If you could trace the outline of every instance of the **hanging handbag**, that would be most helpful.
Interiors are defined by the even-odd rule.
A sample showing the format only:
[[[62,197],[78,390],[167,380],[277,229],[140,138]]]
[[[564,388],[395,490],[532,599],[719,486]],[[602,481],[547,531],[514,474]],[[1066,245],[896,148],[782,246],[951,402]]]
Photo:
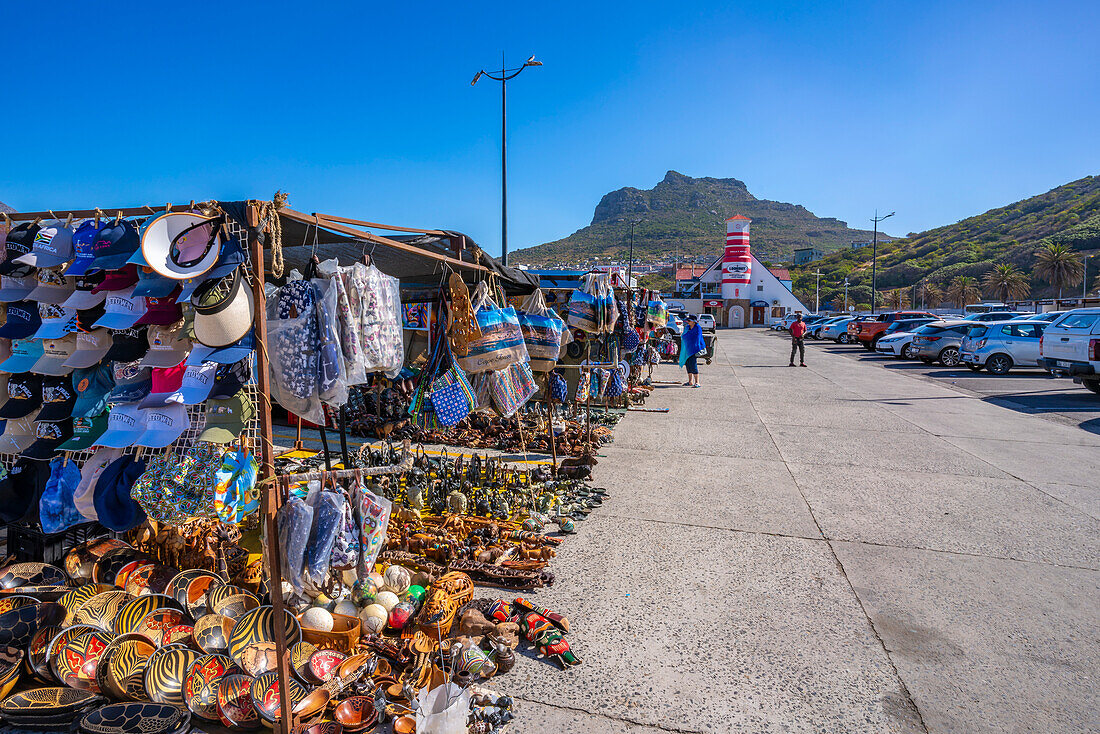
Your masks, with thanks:
[[[580,403],[588,402],[591,383],[590,376],[582,371],[580,377],[575,395],[575,402]]]
[[[551,400],[563,402],[568,398],[568,388],[566,379],[562,375],[557,372],[549,372],[548,376],[549,392]]]
[[[517,313],[522,333],[529,356],[531,370],[539,372],[548,372],[556,364],[561,347],[562,334],[565,329],[565,324],[552,309],[547,306],[542,290],[538,289],[525,300]]]
[[[445,426],[455,426],[477,407],[477,398],[473,388],[462,370],[458,368],[452,356],[450,367],[434,380],[429,395],[433,408],[440,423]],[[443,340],[444,348],[449,349],[447,340]]]
[[[610,370],[610,374],[605,392],[605,396],[611,398],[621,396],[625,389],[625,381],[623,373],[620,367]]]
[[[479,284],[475,298],[475,315],[477,324],[481,332],[481,337],[469,342],[467,355],[458,358],[460,366],[469,374],[500,370],[511,364],[528,361],[528,355],[518,317],[513,307],[499,308],[489,295],[488,287],[484,282]]]
[[[492,373],[492,395],[494,404],[502,415],[511,416],[537,392],[537,386],[530,368],[526,363],[518,363]]]

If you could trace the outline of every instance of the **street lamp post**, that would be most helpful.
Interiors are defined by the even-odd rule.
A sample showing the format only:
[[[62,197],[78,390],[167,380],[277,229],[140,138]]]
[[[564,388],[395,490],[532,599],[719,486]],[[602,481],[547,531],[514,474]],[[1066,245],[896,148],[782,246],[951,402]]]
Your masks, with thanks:
[[[543,62],[537,61],[533,55],[520,67],[512,69],[507,69],[502,53],[502,70],[495,72],[480,70],[471,81],[471,86],[475,85],[482,76],[501,82],[502,100],[501,138],[502,142],[501,155],[501,226],[502,264],[507,266],[508,262],[507,231],[507,187],[506,120],[506,83],[517,76],[526,68],[530,66],[541,66]]]
[[[642,220],[631,220],[630,234],[629,255],[627,283],[627,288],[632,290],[632,273],[633,257],[634,235],[634,229],[636,224],[641,222]]]
[[[872,264],[872,286],[871,313],[875,314],[876,310],[877,294],[877,236],[878,232],[877,227],[878,223],[890,217],[894,216],[896,212],[891,213],[880,217],[875,209],[875,216],[871,219],[874,223],[873,255]]]
[[[848,303],[848,292],[849,280],[846,276],[843,283],[845,289],[844,302],[844,310],[846,314],[849,308]]]
[[[815,314],[820,312],[820,278],[822,274],[818,268],[815,274],[817,276],[816,283],[815,306]]]

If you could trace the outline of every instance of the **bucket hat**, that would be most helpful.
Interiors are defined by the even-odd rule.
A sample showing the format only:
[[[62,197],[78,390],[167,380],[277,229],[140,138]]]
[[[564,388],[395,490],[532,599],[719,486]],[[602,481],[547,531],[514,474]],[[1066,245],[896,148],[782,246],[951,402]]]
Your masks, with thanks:
[[[55,457],[49,464],[49,475],[40,499],[40,521],[43,532],[48,533],[62,532],[85,520],[75,505],[74,494],[81,477],[80,471],[75,461]]]
[[[36,440],[20,455],[38,460],[47,460],[53,457],[58,451],[59,446],[73,436],[72,419],[58,421],[35,421],[35,432]]]
[[[161,368],[174,367],[184,362],[190,352],[191,346],[190,340],[183,336],[183,328],[185,324],[185,320],[181,318],[171,325],[160,325],[150,326],[147,333],[148,343],[148,351],[142,361],[142,365]]]
[[[52,303],[39,303],[38,307],[41,324],[32,337],[39,339],[55,339],[77,330],[77,311]]]
[[[141,237],[141,249],[146,261],[151,268],[164,277],[177,280],[199,276],[208,271],[215,263],[221,248],[220,232],[223,218],[182,212],[178,213],[171,212],[155,217],[147,223]]]
[[[146,327],[136,327],[117,331],[113,333],[113,345],[103,359],[110,360],[128,362],[139,360],[145,356],[148,350],[147,331]]]
[[[167,398],[180,389],[183,377],[187,369],[186,365],[181,364],[170,368],[151,368],[151,391],[141,402],[139,408],[149,408],[163,406],[169,404]]]
[[[23,277],[34,273],[34,267],[18,262],[18,258],[31,252],[33,247],[33,242],[39,230],[39,225],[29,222],[25,222],[10,229],[5,240],[5,256],[0,265],[0,275],[10,275],[18,277]]]
[[[41,387],[42,394],[41,401],[41,408],[37,417],[38,421],[57,421],[71,418],[77,395],[70,376],[51,376],[42,378]]]
[[[218,367],[217,363],[210,362],[197,365],[187,365],[179,389],[164,398],[165,403],[175,402],[187,405],[196,405],[207,400],[213,387]]]
[[[84,275],[94,260],[94,247],[100,227],[94,220],[84,220],[76,229],[72,237],[73,259],[65,269],[64,274],[68,276],[79,276]]]
[[[86,368],[94,366],[103,360],[113,345],[114,341],[112,332],[105,328],[101,328],[86,332],[81,332],[76,335],[76,347],[71,356],[66,360],[65,365],[74,368]]]
[[[68,308],[83,310],[102,304],[106,297],[106,291],[94,291],[105,279],[107,274],[103,271],[97,271],[96,273],[75,277],[74,282],[74,291],[61,305]]]
[[[206,419],[205,428],[199,437],[200,441],[223,444],[232,442],[239,437],[255,414],[254,406],[243,390],[231,398],[222,400],[207,400],[205,415]]]
[[[204,345],[216,348],[225,347],[243,338],[251,329],[253,318],[253,308],[252,293],[243,276],[242,269],[238,267],[232,275],[224,278],[206,281],[192,294],[191,302],[195,310],[194,332],[197,340]]]
[[[124,290],[109,293],[105,300],[105,311],[103,316],[95,322],[94,327],[104,327],[118,330],[132,328],[146,312],[145,299],[133,296],[133,287]]]
[[[0,436],[0,453],[19,454],[34,442],[35,436],[34,411],[26,417],[15,419],[8,419],[5,423],[3,432]]]
[[[145,431],[144,414],[137,405],[115,405],[109,413],[107,430],[97,441],[97,445],[115,448],[127,448],[134,445],[134,441]]]
[[[30,370],[43,375],[70,375],[74,368],[65,364],[71,357],[76,350],[77,334],[69,334],[61,338],[40,340],[42,345],[43,354]]]
[[[104,412],[93,418],[74,418],[72,422],[73,433],[70,439],[57,448],[61,451],[80,451],[95,445],[99,438],[107,430],[108,414]]]
[[[81,479],[74,493],[74,504],[84,517],[91,520],[98,520],[94,502],[94,493],[99,478],[106,467],[123,456],[122,449],[110,448],[99,448],[85,461],[81,469]]]
[[[97,270],[114,270],[123,267],[139,246],[139,236],[136,228],[130,220],[121,219],[107,224],[97,232],[96,240],[93,246],[94,259],[90,267]]]
[[[37,515],[38,503],[49,476],[49,466],[43,463],[25,458],[20,458],[15,461],[5,477],[0,482],[0,519],[10,523],[28,519]]]
[[[149,267],[138,267],[138,281],[135,287],[135,295],[146,297],[164,298],[171,296],[174,302],[177,295],[177,289],[181,287],[179,281],[166,278],[158,274]]]
[[[104,278],[102,282],[93,288],[93,293],[121,291],[135,285],[138,279],[136,266],[128,265],[119,269],[108,271],[104,274]]]
[[[141,366],[137,361],[127,363],[113,362],[113,373],[115,386],[107,398],[109,404],[136,403],[145,398],[151,392],[151,368]]]
[[[227,399],[233,397],[246,384],[251,380],[252,373],[251,358],[247,357],[237,362],[219,366],[215,375],[214,385],[208,397],[212,399]]]
[[[75,290],[75,277],[65,277],[59,270],[42,268],[36,273],[37,285],[28,296],[27,300],[51,304],[62,304]]]
[[[98,415],[107,408],[107,398],[114,387],[113,368],[112,363],[105,361],[97,365],[87,368],[75,370],[71,378],[77,394],[77,398],[71,413],[74,418],[86,418]]]
[[[145,298],[146,311],[135,323],[142,325],[170,325],[182,320],[182,310],[180,305],[176,303],[174,295],[161,298],[149,297]]]
[[[29,337],[36,331],[41,324],[38,308],[34,301],[23,300],[13,303],[9,303],[7,307],[7,320],[0,328],[0,338],[21,339]]]
[[[135,445],[151,448],[164,448],[174,443],[191,426],[187,406],[176,403],[149,409],[145,411],[145,417],[146,431],[135,441]]]
[[[62,222],[43,223],[33,239],[31,251],[16,258],[15,262],[42,268],[52,268],[67,263],[73,258],[73,239],[74,230],[68,227]]]
[[[25,300],[37,285],[37,279],[33,276],[17,277],[4,275],[6,276],[0,276],[0,302],[9,303]]]
[[[13,374],[25,372],[29,372],[44,354],[43,341],[30,338],[23,339],[17,339],[12,342],[12,350],[10,356],[0,364],[0,370]]]
[[[123,532],[137,526],[145,520],[145,513],[137,503],[132,500],[130,491],[137,478],[143,473],[145,464],[144,460],[137,460],[131,455],[123,455],[105,467],[98,478],[93,495],[93,500],[98,520],[104,527],[117,532]]]
[[[6,391],[3,397],[4,401],[0,406],[0,418],[6,419],[21,418],[28,416],[42,405],[42,386],[43,378],[39,375],[25,372],[10,375],[7,380]]]

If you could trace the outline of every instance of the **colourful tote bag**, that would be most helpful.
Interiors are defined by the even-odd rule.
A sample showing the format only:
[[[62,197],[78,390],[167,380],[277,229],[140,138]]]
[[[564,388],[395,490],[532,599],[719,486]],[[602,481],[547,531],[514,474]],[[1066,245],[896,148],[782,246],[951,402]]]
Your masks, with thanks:
[[[590,333],[597,333],[599,328],[597,301],[596,296],[576,288],[572,293],[568,305],[567,322],[569,326]]]
[[[429,393],[430,399],[439,423],[445,426],[455,426],[477,406],[477,397],[465,374],[454,364],[452,356],[452,366],[436,378]]]
[[[499,308],[489,296],[485,282],[478,285],[475,300],[475,318],[483,336],[468,343],[468,354],[458,358],[459,366],[469,374],[501,370],[512,364],[528,361],[528,354],[518,316],[513,307]]]
[[[530,367],[525,363],[517,363],[492,373],[492,396],[494,404],[500,413],[505,416],[511,416],[524,404],[537,393],[538,388]]]
[[[566,327],[564,323],[553,310],[548,307],[540,288],[526,299],[517,314],[525,343],[528,351],[530,368],[535,372],[549,372],[556,364],[561,347],[562,334]]]

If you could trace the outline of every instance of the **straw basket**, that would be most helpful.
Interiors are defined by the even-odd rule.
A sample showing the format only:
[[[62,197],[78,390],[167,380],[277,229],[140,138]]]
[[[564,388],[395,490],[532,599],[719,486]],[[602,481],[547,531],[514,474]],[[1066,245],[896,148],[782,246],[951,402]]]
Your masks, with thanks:
[[[307,628],[302,622],[300,615],[299,622],[301,626],[302,639],[314,645],[319,649],[330,649],[349,654],[353,652],[361,636],[361,620],[357,617],[333,613],[332,615],[334,622],[332,631],[326,632]]]

